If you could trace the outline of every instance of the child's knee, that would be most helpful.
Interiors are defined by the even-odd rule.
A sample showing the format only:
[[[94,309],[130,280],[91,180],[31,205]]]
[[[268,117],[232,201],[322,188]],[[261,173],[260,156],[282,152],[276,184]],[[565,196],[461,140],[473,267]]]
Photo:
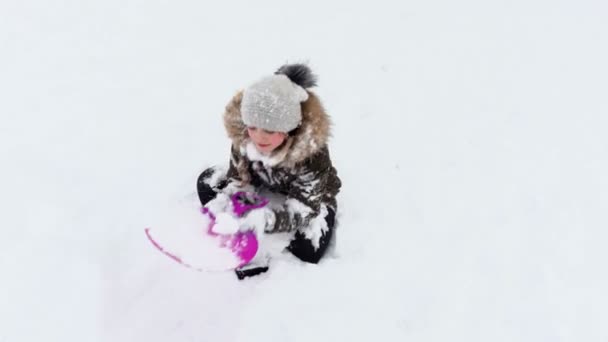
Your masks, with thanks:
[[[287,248],[291,253],[302,261],[317,264],[321,257],[320,248],[315,248],[311,240],[305,238],[303,234],[299,232],[297,232],[294,239],[292,240]]]
[[[200,201],[202,205],[204,205],[216,197],[217,191],[210,182],[217,171],[217,168],[212,167],[203,171],[199,176],[197,182],[197,188]]]
[[[295,237],[287,248],[291,253],[302,261],[315,264],[319,262],[324,255],[331,240],[333,228],[329,228],[327,231],[323,232],[316,244],[310,239],[306,238],[304,234],[300,232],[296,232]]]

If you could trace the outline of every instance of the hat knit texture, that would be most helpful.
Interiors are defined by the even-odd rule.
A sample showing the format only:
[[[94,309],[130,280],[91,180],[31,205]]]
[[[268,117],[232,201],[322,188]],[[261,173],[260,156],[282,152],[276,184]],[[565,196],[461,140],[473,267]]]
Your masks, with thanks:
[[[254,127],[273,132],[289,132],[298,127],[302,121],[301,102],[308,100],[308,93],[303,87],[314,86],[316,81],[315,77],[306,65],[297,64],[283,66],[274,75],[265,77],[251,85],[244,90],[241,105],[241,114],[243,122],[249,127]]]

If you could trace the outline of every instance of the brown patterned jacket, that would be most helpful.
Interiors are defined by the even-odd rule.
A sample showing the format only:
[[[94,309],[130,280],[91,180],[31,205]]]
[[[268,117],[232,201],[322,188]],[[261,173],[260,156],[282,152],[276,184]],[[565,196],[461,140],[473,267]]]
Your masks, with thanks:
[[[319,100],[313,92],[309,91],[309,99],[302,103],[302,123],[295,131],[291,132],[287,140],[267,157],[257,157],[247,133],[247,129],[241,118],[240,107],[243,92],[237,93],[227,106],[224,115],[224,122],[228,135],[232,141],[230,164],[227,176],[230,185],[227,189],[242,189],[250,185],[258,191],[262,188],[287,197],[281,208],[274,208],[276,219],[273,231],[291,231],[308,227],[313,219],[320,217],[324,218],[328,209],[337,211],[336,196],[341,188],[341,182],[331,161],[327,144],[330,128],[330,121]]]

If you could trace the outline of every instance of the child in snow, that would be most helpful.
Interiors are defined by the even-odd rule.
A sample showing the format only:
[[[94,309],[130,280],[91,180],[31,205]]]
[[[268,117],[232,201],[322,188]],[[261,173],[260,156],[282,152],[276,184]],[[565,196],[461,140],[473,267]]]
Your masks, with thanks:
[[[251,227],[267,233],[280,232],[293,232],[293,237],[287,248],[293,255],[306,262],[317,263],[324,254],[332,237],[337,207],[336,197],[342,184],[331,161],[327,144],[329,136],[330,121],[317,96],[308,89],[316,85],[316,78],[305,64],[283,65],[274,75],[263,78],[235,95],[227,106],[224,115],[224,124],[232,143],[230,163],[227,174],[215,167],[203,171],[197,182],[198,194],[202,205],[211,205],[213,201],[224,200],[233,193],[244,190],[258,193],[263,190],[284,196],[285,200],[279,206],[256,209],[263,211],[261,227]],[[235,270],[239,279],[269,270],[267,265],[259,261]]]

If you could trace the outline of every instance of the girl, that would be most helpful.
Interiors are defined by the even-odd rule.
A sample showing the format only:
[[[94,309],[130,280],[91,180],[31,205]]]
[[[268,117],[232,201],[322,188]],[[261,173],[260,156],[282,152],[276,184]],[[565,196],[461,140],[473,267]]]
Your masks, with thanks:
[[[327,144],[329,136],[330,121],[317,96],[307,89],[316,86],[316,78],[308,67],[302,64],[283,65],[274,75],[263,78],[235,95],[227,106],[224,115],[224,124],[232,143],[230,163],[227,174],[216,168],[207,169],[199,176],[197,184],[199,198],[204,206],[213,205],[212,201],[225,201],[227,197],[238,191],[265,192],[284,196],[279,205],[272,208],[265,207],[257,210],[263,211],[263,227],[254,227],[257,231],[274,232],[293,232],[293,237],[287,248],[294,255],[305,262],[316,263],[322,258],[332,237],[337,207],[336,197],[342,184],[331,161]],[[269,269],[267,264],[258,261],[235,271],[240,279],[264,272]]]

